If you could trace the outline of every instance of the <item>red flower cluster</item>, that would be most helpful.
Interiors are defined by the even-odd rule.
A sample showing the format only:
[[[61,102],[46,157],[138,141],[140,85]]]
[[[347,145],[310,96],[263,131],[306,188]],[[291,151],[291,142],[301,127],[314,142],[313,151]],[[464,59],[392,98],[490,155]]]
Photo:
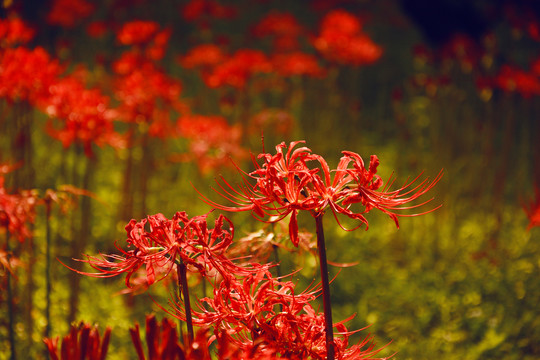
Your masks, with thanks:
[[[208,26],[208,23],[214,19],[231,19],[235,17],[237,12],[235,7],[222,5],[218,1],[212,0],[192,0],[181,8],[181,13],[184,19],[189,22],[195,22],[204,27]]]
[[[92,156],[92,144],[102,145],[107,144],[114,146],[118,145],[113,126],[112,111],[109,105],[109,98],[101,93],[99,89],[86,89],[82,81],[74,76],[68,76],[57,81],[49,87],[49,96],[40,100],[37,107],[50,116],[51,120],[48,124],[48,131],[50,135],[61,141],[65,148],[77,142],[82,144],[87,156]],[[60,128],[54,125],[53,121],[60,122]]]
[[[83,19],[88,17],[95,11],[95,5],[84,0],[54,0],[52,3],[52,7],[47,16],[47,22],[52,25],[57,25],[68,28],[76,25]]]
[[[52,360],[72,360],[76,359],[85,360],[105,360],[108,348],[111,332],[111,328],[107,327],[101,338],[97,326],[92,327],[88,324],[82,322],[78,325],[71,325],[70,333],[63,338],[59,348],[59,337],[53,338],[45,338],[44,342],[48,350]]]
[[[247,151],[240,146],[242,132],[240,126],[232,126],[227,123],[226,119],[220,116],[186,115],[179,118],[177,122],[177,127],[179,135],[189,140],[189,151],[176,158],[181,161],[195,161],[202,173],[207,173],[224,166],[233,166],[229,159],[241,160],[246,157]]]
[[[368,221],[363,215],[375,208],[389,215],[399,228],[398,216],[416,216],[397,213],[395,211],[416,208],[430,201],[416,205],[402,206],[415,200],[430,190],[441,178],[442,170],[431,183],[427,179],[412,187],[418,177],[395,191],[388,188],[395,182],[391,180],[383,187],[383,180],[376,174],[379,161],[374,154],[367,169],[361,157],[356,153],[345,151],[336,169],[332,170],[321,156],[314,154],[306,147],[294,148],[303,141],[296,141],[287,146],[284,142],[277,146],[275,155],[265,153],[258,156],[263,162],[262,166],[256,163],[257,169],[247,175],[256,182],[253,186],[246,178],[243,185],[236,189],[226,182],[220,186],[221,191],[214,190],[233,203],[233,207],[217,203],[203,196],[204,201],[217,208],[228,211],[250,211],[258,218],[263,218],[268,215],[271,222],[276,222],[290,215],[289,232],[292,243],[298,245],[298,232],[297,215],[299,210],[308,210],[315,216],[330,208],[336,217],[338,213],[360,221],[368,227]],[[356,204],[362,205],[361,209],[354,210],[350,207]],[[308,166],[312,162],[316,166]]]
[[[305,75],[315,77],[319,77],[325,75],[325,70],[320,67],[318,60],[314,55],[298,52],[291,52],[293,53],[276,54],[272,59],[272,64],[275,71],[280,75],[285,77],[292,76],[301,76]]]
[[[50,58],[49,54],[42,48],[39,47],[33,50],[22,47],[16,48],[9,48],[0,53],[0,98],[5,98],[10,102],[27,101],[31,104],[35,104],[41,99],[48,96],[49,87],[55,82],[63,70],[57,61]]]
[[[206,221],[207,215],[199,216],[189,219],[185,212],[177,212],[170,220],[161,214],[151,215],[139,222],[133,220],[125,227],[128,236],[127,243],[131,250],[124,250],[117,246],[122,255],[109,255],[101,254],[97,257],[86,255],[87,259],[78,261],[88,263],[99,272],[95,273],[78,272],[85,275],[96,277],[111,277],[126,273],[126,286],[131,287],[130,278],[140,267],[145,266],[147,279],[149,285],[164,278],[174,269],[179,262],[185,263],[191,271],[198,272],[206,278],[215,278],[220,273],[248,274],[253,270],[248,266],[241,267],[226,258],[224,254],[231,243],[234,231],[232,223],[223,216],[219,216],[215,223],[214,229],[208,229]],[[158,267],[163,274],[160,279],[156,279],[156,274]],[[144,229],[148,221],[150,232]]]
[[[34,30],[27,26],[21,19],[17,18],[10,18],[8,19],[0,19],[0,48],[12,47],[16,45],[28,43],[33,37],[34,35]]]
[[[31,231],[27,224],[34,222],[36,212],[35,208],[38,202],[37,196],[34,192],[27,190],[16,193],[9,193],[4,186],[4,174],[10,171],[10,167],[5,165],[0,165],[0,228],[5,230],[22,242],[26,239],[31,237]]]
[[[254,28],[254,33],[259,37],[270,37],[272,40],[274,50],[278,52],[294,51],[299,48],[299,36],[305,31],[293,15],[289,13],[272,12],[263,17]]]
[[[166,28],[160,31],[159,26],[156,22],[149,21],[136,20],[124,24],[118,32],[117,37],[118,42],[123,45],[127,45],[136,46],[139,53],[143,54],[146,58],[157,61],[162,59],[165,54],[166,47],[170,38],[172,32],[170,28]]]
[[[343,10],[333,10],[324,17],[321,24],[319,36],[314,41],[314,47],[327,59],[339,64],[359,66],[360,65],[373,63],[381,57],[382,53],[381,47],[376,44],[365,34],[361,32],[361,24],[357,17]]]
[[[532,71],[528,72],[513,66],[505,65],[501,67],[499,74],[495,77],[495,83],[498,87],[507,92],[513,92],[515,91],[519,93],[525,98],[529,98],[536,95],[540,95],[540,73],[534,73],[534,66]]]

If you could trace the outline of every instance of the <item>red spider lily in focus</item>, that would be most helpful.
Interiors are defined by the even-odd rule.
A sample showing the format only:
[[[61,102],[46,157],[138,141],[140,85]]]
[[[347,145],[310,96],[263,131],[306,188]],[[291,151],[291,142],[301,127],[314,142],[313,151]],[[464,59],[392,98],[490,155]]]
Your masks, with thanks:
[[[81,22],[81,20],[90,16],[95,9],[95,5],[84,0],[54,0],[50,11],[47,16],[47,22],[52,25],[56,25],[68,28],[73,27]]]
[[[276,147],[276,155],[261,154],[257,157],[264,160],[262,166],[255,162],[257,169],[246,176],[257,182],[252,186],[245,176],[243,183],[237,189],[222,179],[224,184],[218,183],[221,190],[213,190],[234,204],[230,206],[223,205],[202,196],[204,201],[217,208],[227,211],[251,211],[254,216],[263,221],[266,216],[272,216],[267,222],[276,222],[290,215],[289,232],[292,243],[298,245],[298,230],[297,215],[299,210],[309,210],[314,217],[324,212],[329,206],[335,215],[342,214],[361,221],[367,227],[368,223],[363,215],[373,209],[378,209],[389,215],[398,225],[397,216],[416,216],[395,213],[400,210],[415,208],[426,204],[429,200],[420,204],[403,207],[429,191],[442,177],[442,170],[433,181],[425,180],[411,188],[418,178],[396,190],[390,191],[391,181],[380,191],[383,181],[376,173],[379,162],[377,156],[372,156],[369,168],[365,168],[362,158],[356,153],[345,151],[336,170],[331,170],[326,162],[321,156],[314,154],[306,147],[295,148],[301,141],[296,141],[288,146],[282,143]],[[363,204],[364,210],[352,211],[351,204]],[[308,166],[308,162],[317,164],[319,166]],[[435,210],[431,209],[422,214]]]
[[[257,360],[261,352],[269,356],[280,354],[281,358],[292,359],[324,359],[326,355],[326,347],[324,333],[324,315],[316,312],[309,303],[316,298],[319,288],[309,289],[295,295],[295,284],[290,281],[284,282],[276,279],[265,269],[240,279],[229,275],[214,290],[213,298],[201,298],[199,305],[200,311],[192,311],[194,323],[205,328],[210,326],[214,328],[215,337],[210,340],[218,339],[218,347],[223,347],[222,341],[246,352],[251,352]],[[336,351],[336,359],[370,359],[382,349],[374,350],[374,344],[370,335],[355,345],[350,346],[349,337],[358,331],[348,331],[344,323],[353,317],[333,325],[337,331],[334,340]],[[185,321],[184,308],[171,300],[171,306],[175,312],[173,316]]]
[[[527,231],[531,230],[534,227],[540,227],[540,188],[537,187],[535,190],[536,197],[528,206],[524,204],[523,208],[529,220],[529,223],[527,227]]]
[[[88,324],[82,322],[78,325],[71,325],[70,333],[63,338],[59,348],[59,338],[47,338],[43,340],[48,350],[51,360],[105,360],[110,339],[111,332],[111,328],[107,327],[101,338],[97,326],[92,327]]]
[[[139,222],[132,219],[126,227],[128,248],[134,248],[130,250],[124,250],[115,244],[121,254],[101,254],[97,256],[86,255],[86,259],[74,259],[74,260],[87,263],[99,272],[91,273],[73,270],[81,274],[94,277],[111,277],[126,273],[126,287],[131,288],[131,277],[140,267],[145,266],[147,281],[149,285],[166,277],[180,261],[185,263],[191,271],[195,271],[206,277],[214,277],[219,273],[249,274],[253,270],[248,266],[240,266],[235,264],[223,255],[232,242],[234,231],[232,223],[222,215],[216,219],[214,229],[208,229],[206,221],[207,215],[199,216],[189,219],[185,212],[177,212],[170,221],[162,214],[151,215]],[[146,232],[145,227],[148,222],[150,230]],[[161,278],[155,280],[158,273],[162,274]]]

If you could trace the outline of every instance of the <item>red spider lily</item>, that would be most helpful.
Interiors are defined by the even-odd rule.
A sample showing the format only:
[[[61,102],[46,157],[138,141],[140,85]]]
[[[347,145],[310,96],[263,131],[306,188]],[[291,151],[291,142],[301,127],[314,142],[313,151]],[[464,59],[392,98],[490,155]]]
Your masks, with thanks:
[[[319,36],[315,39],[314,44],[315,48],[322,53],[324,57],[331,61],[343,64],[357,65],[370,64],[378,60],[382,54],[382,49],[376,44],[366,35],[361,32],[361,23],[355,16],[343,10],[334,10],[327,14],[324,18],[322,22]]]
[[[540,78],[532,72],[528,72],[513,66],[505,65],[501,67],[499,74],[496,77],[495,81],[499,88],[507,92],[511,92],[515,91],[521,94],[525,99],[540,94]]]
[[[114,131],[112,119],[113,112],[109,106],[109,98],[101,93],[98,89],[86,89],[83,82],[74,76],[68,76],[57,81],[49,87],[50,95],[39,100],[38,107],[52,118],[48,125],[49,134],[62,142],[63,146],[67,148],[77,142],[82,144],[87,156],[92,156],[92,144],[104,145],[103,144],[117,145],[117,135]],[[61,128],[53,125],[53,121],[60,121]]]
[[[107,327],[101,338],[97,326],[93,327],[82,322],[78,325],[72,325],[70,329],[70,333],[63,338],[59,349],[59,337],[54,338],[46,338],[43,340],[48,350],[52,360],[103,360],[106,358],[111,332],[111,328]]]
[[[295,284],[289,281],[285,282],[273,278],[269,272],[264,269],[240,279],[230,278],[220,283],[219,287],[215,288],[213,298],[200,299],[199,311],[192,311],[195,324],[206,327],[213,326],[220,350],[224,346],[228,346],[252,353],[252,358],[259,359],[261,353],[271,357],[279,353],[282,359],[324,359],[326,355],[326,347],[324,333],[324,316],[316,312],[309,303],[315,299],[318,289],[307,290],[299,294],[295,294]],[[364,359],[373,358],[381,349],[375,350],[370,336],[350,347],[349,336],[358,331],[349,332],[344,324],[350,318],[333,325],[337,331],[334,340],[336,351],[336,359]],[[175,317],[185,321],[184,308],[175,302],[171,302]]]
[[[190,49],[186,55],[179,58],[178,61],[182,66],[189,69],[194,68],[200,68],[203,70],[208,69],[212,67],[217,65],[225,60],[226,56],[223,51],[220,47],[214,44],[201,44]]]
[[[292,243],[298,245],[298,233],[297,214],[299,210],[308,210],[315,216],[324,212],[329,206],[335,215],[341,213],[351,218],[359,220],[367,226],[368,222],[363,215],[373,209],[378,209],[389,215],[398,225],[397,216],[415,216],[394,213],[395,211],[416,208],[430,201],[406,207],[401,206],[417,199],[431,189],[441,178],[442,172],[432,181],[425,180],[411,189],[407,190],[418,178],[397,190],[389,191],[390,182],[379,192],[383,182],[376,173],[378,162],[377,156],[372,156],[369,168],[365,168],[362,158],[356,153],[345,151],[337,169],[331,171],[326,162],[321,156],[314,154],[306,147],[294,148],[303,141],[290,143],[288,149],[284,142],[276,147],[276,155],[260,154],[259,158],[264,159],[264,163],[248,175],[257,182],[253,186],[245,179],[243,184],[237,190],[225,181],[223,185],[218,183],[222,191],[213,189],[219,194],[232,202],[234,206],[225,206],[203,197],[206,202],[217,208],[228,211],[250,211],[261,220],[266,216],[276,216],[268,222],[277,222],[290,214],[289,233]],[[356,203],[364,204],[364,209],[359,212],[352,211],[349,206]],[[307,162],[316,162],[319,167],[309,167]],[[318,174],[322,169],[322,177]]]
[[[159,24],[153,21],[148,21],[136,20],[124,24],[118,32],[117,35],[117,39],[121,44],[125,45],[144,44],[150,42],[159,29]]]
[[[37,195],[32,191],[21,191],[18,193],[8,193],[4,186],[4,178],[1,170],[0,172],[0,228],[4,228],[13,236],[14,236],[21,242],[32,236],[31,230],[29,229],[28,224],[34,222],[36,213],[35,207],[38,203]]]
[[[73,27],[80,23],[81,19],[86,18],[91,15],[95,8],[93,4],[83,0],[54,0],[50,11],[47,16],[47,22],[52,25],[57,25],[65,27]]]
[[[50,85],[56,82],[59,75],[63,70],[56,60],[51,59],[47,52],[42,48],[39,47],[33,50],[22,47],[18,47],[0,52],[0,98],[6,98],[9,102],[24,101],[28,101],[32,104],[35,104],[37,100],[47,96]]]
[[[536,196],[534,200],[528,205],[524,205],[523,207],[529,220],[529,223],[527,227],[527,232],[534,227],[540,226],[540,188],[537,187],[535,190]]]
[[[166,360],[186,359],[185,354],[180,345],[178,339],[177,331],[173,322],[168,319],[164,318],[160,324],[156,319],[154,315],[146,315],[146,340],[148,359],[151,360],[155,359]],[[135,324],[135,327],[129,329],[132,341],[135,347],[139,360],[146,360],[145,354],[139,332],[139,324]],[[197,345],[203,345],[201,351],[205,350],[204,355],[199,359],[210,359],[206,344],[198,342]]]
[[[232,242],[234,232],[232,223],[223,216],[219,216],[215,223],[214,229],[208,230],[206,220],[207,215],[199,216],[189,219],[185,212],[177,212],[170,221],[161,214],[151,215],[139,222],[132,220],[126,227],[128,248],[133,246],[133,250],[124,250],[115,245],[121,254],[101,254],[97,256],[86,255],[86,259],[74,259],[88,264],[99,272],[95,273],[83,272],[71,269],[81,274],[96,277],[111,277],[126,273],[126,287],[131,288],[130,278],[140,267],[145,266],[148,285],[153,284],[156,280],[156,274],[162,274],[159,281],[166,277],[180,261],[185,263],[191,270],[200,272],[204,277],[215,277],[217,273],[249,274],[252,270],[249,266],[241,267],[235,264],[223,255]],[[150,230],[146,231],[144,226],[149,223]]]
[[[277,73],[283,76],[297,76],[305,75],[317,77],[324,75],[324,69],[320,67],[316,57],[310,54],[299,52],[292,52],[294,53],[279,54],[275,55],[272,59],[273,66]]]
[[[276,52],[292,51],[298,49],[299,45],[298,37],[305,31],[292,14],[284,12],[271,12],[261,19],[257,25],[253,29],[255,35],[262,37],[271,37],[273,41],[273,47]]]
[[[229,86],[235,88],[244,88],[249,78],[258,73],[271,72],[271,64],[266,55],[262,51],[247,49],[239,50],[223,62],[214,67],[208,74],[203,74],[203,79],[207,85],[212,88],[216,88],[225,86]]]
[[[7,19],[0,19],[0,48],[12,47],[18,44],[24,44],[28,42],[33,38],[35,31],[29,27],[25,22],[18,18],[11,18]]]
[[[184,115],[178,119],[177,124],[178,134],[189,140],[189,152],[175,156],[171,159],[181,161],[195,161],[203,174],[205,174],[225,166],[231,166],[229,159],[240,160],[247,156],[247,151],[240,146],[242,133],[240,126],[232,126],[227,123],[226,119],[220,116]]]

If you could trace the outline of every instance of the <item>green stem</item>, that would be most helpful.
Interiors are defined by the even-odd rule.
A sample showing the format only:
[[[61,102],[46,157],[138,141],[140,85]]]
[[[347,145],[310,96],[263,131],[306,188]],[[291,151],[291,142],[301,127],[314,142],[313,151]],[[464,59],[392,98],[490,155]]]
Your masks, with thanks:
[[[323,213],[319,213],[315,215],[316,226],[317,242],[320,263],[322,290],[323,304],[325,319],[325,330],[327,349],[327,360],[334,360],[333,326],[330,296],[330,292],[328,270],[326,254],[326,248],[323,227]]]
[[[194,336],[190,302],[188,285],[187,280],[187,271],[185,263],[180,259],[180,263],[177,264],[177,270],[178,280],[184,302],[184,306],[186,315],[186,322],[188,337],[190,344],[193,342]]]
[[[52,200],[47,199],[46,206],[46,306],[45,311],[46,321],[45,334],[44,338],[49,338],[50,332],[50,312],[51,278],[51,273],[50,268],[51,263],[50,259],[51,237],[50,220],[51,208],[51,204]]]
[[[14,321],[13,296],[11,282],[11,273],[9,268],[7,270],[7,294],[9,330],[9,340],[11,353],[10,360],[15,360],[16,358],[15,338]],[[6,246],[7,262],[9,267],[11,258],[10,250],[9,237],[8,223],[6,226]]]

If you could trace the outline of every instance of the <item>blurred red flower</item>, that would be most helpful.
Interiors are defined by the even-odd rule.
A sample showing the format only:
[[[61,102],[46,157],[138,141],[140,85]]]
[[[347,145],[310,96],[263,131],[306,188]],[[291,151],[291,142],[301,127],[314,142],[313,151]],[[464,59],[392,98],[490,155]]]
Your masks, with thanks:
[[[300,52],[291,52],[293,53],[276,54],[272,59],[272,65],[276,72],[282,76],[300,76],[304,75],[316,77],[324,75],[325,71],[319,64],[317,58],[313,55]]]
[[[346,65],[359,65],[375,63],[382,55],[382,48],[376,44],[366,35],[361,32],[362,26],[359,20],[351,14],[343,10],[333,10],[324,17],[321,24],[319,35],[314,41],[314,46],[327,60]]]
[[[124,24],[120,29],[117,34],[117,40],[123,45],[132,45],[145,44],[151,41],[159,29],[158,23],[151,21],[134,20]]]
[[[56,25],[68,28],[77,25],[83,19],[91,15],[94,11],[95,5],[84,0],[53,0],[51,9],[47,16],[47,22],[52,25]]]
[[[27,25],[24,21],[16,17],[14,18],[0,19],[0,48],[12,47],[16,45],[23,44],[28,42],[34,37],[35,31]]]
[[[190,49],[186,55],[179,58],[178,60],[181,65],[188,69],[195,68],[207,69],[215,66],[222,62],[226,59],[226,56],[220,47],[214,44],[201,44]]]

